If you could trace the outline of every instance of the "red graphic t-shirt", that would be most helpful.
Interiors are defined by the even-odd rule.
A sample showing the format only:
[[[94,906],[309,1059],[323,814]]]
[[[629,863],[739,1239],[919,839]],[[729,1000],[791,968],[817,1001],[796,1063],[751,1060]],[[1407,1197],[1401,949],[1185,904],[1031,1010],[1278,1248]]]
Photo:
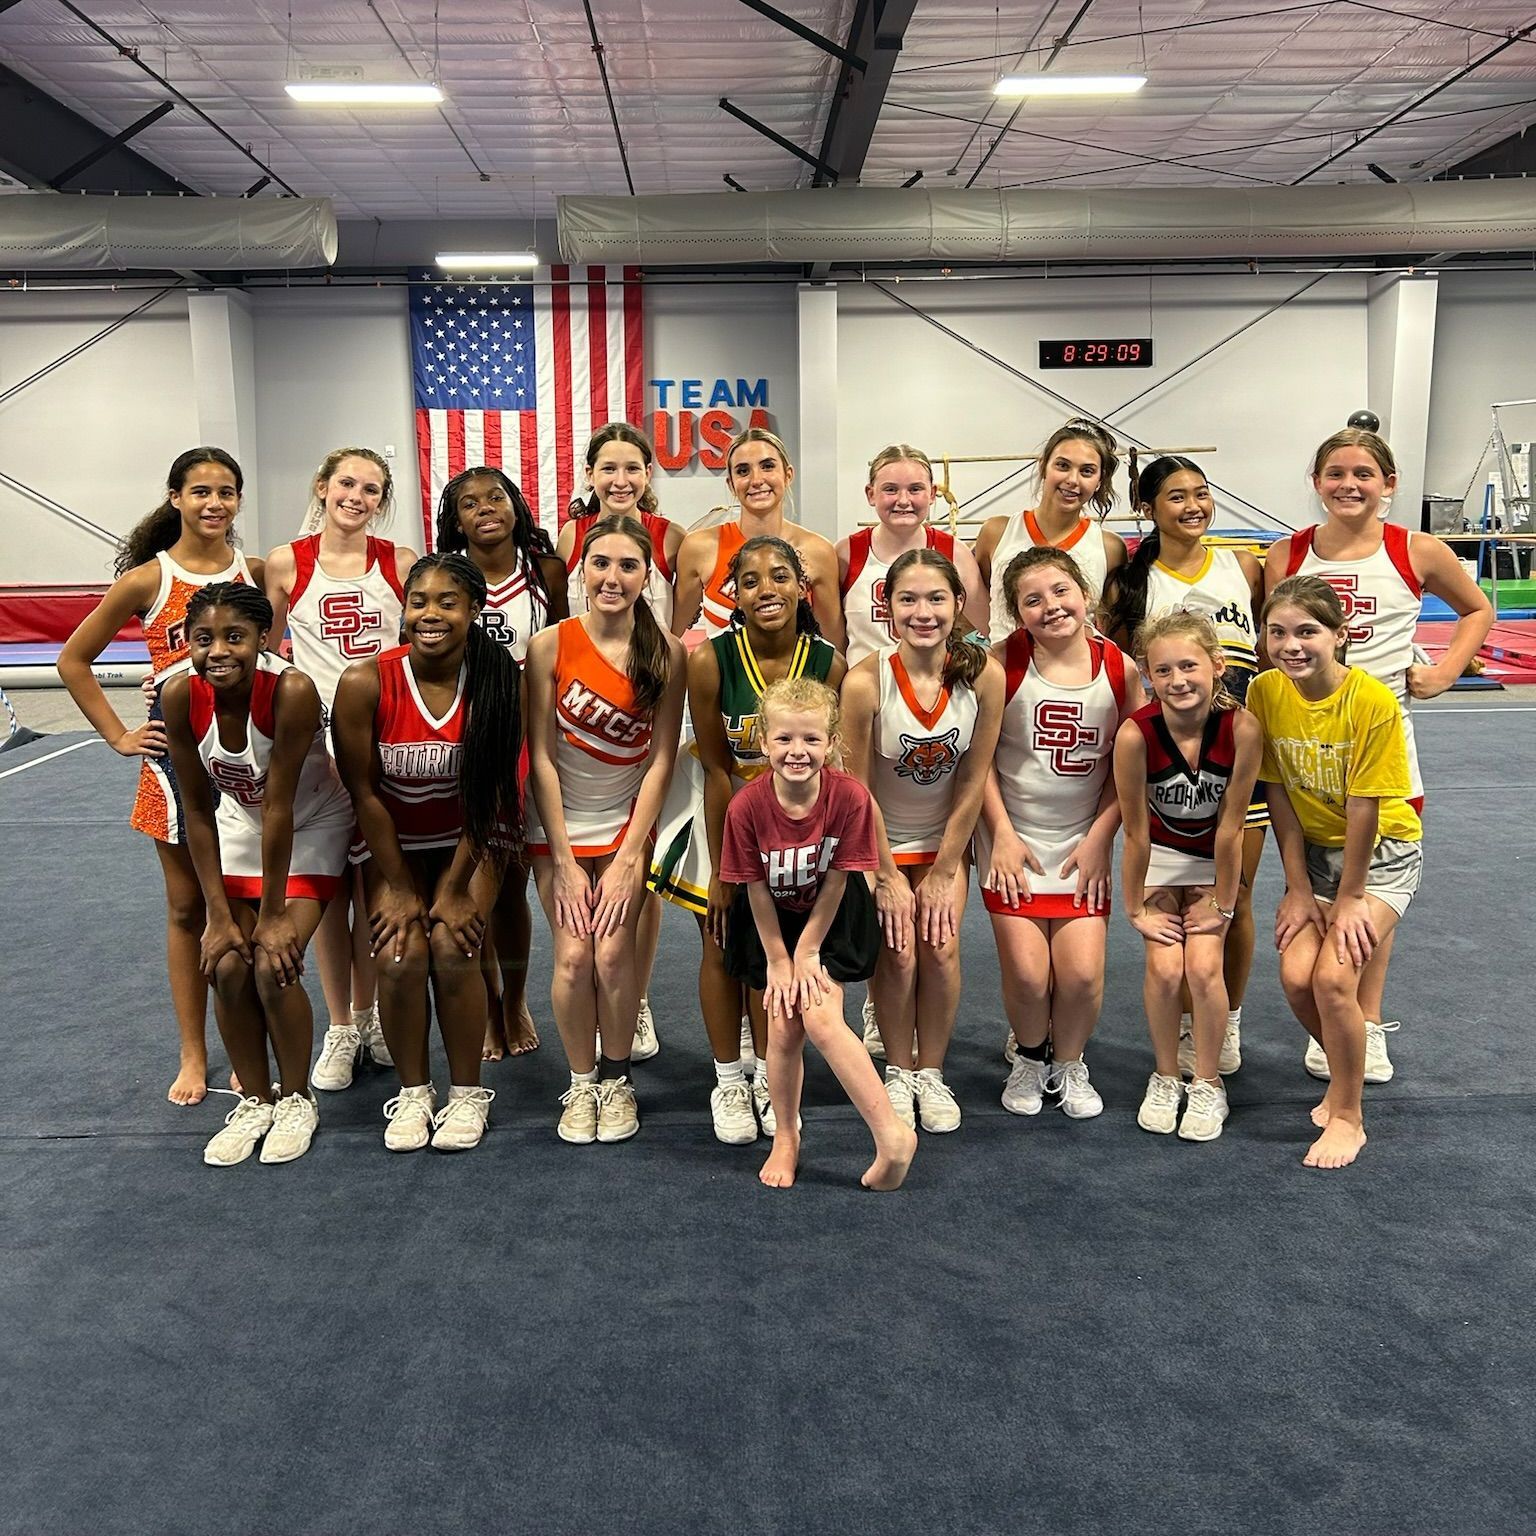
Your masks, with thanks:
[[[814,906],[827,870],[874,871],[879,865],[872,800],[862,785],[847,773],[828,768],[822,770],[820,795],[810,814],[799,820],[786,815],[776,796],[771,774],[764,774],[731,798],[725,821],[720,878],[729,883],[765,882],[779,908],[804,913]]]

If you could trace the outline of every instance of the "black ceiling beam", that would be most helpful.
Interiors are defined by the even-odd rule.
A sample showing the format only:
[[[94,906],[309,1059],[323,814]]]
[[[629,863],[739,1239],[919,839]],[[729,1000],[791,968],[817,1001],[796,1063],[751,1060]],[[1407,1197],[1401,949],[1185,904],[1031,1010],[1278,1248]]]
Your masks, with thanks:
[[[790,32],[842,61],[845,65],[861,71],[868,67],[864,58],[852,51],[852,45],[846,48],[821,34],[762,0],[741,0],[742,4]]]
[[[859,0],[852,18],[845,58],[864,57],[870,62],[860,70],[844,62],[829,111],[820,154],[821,161],[835,172],[832,181],[855,182],[860,176],[917,0]],[[818,171],[812,185],[824,185],[826,178]]]
[[[1437,85],[1420,95],[1292,181],[1290,185],[1300,185],[1344,156],[1353,153],[1359,146],[1412,113],[1442,92],[1474,72],[1492,59],[1536,32],[1536,21],[1516,31]]]
[[[161,103],[70,165],[51,179],[50,184],[55,190],[61,190],[65,183],[72,181],[80,174],[103,158],[115,148],[125,144],[144,130],[175,109],[175,103],[167,101]]]
[[[720,108],[816,170],[819,178],[824,176],[833,181],[837,179],[836,172],[817,157],[733,104],[726,97],[720,97],[718,104]]]
[[[1529,125],[1437,174],[1435,179],[1453,179],[1460,177],[1514,176],[1536,174],[1536,125]]]
[[[86,184],[71,190],[82,191],[197,195],[193,189],[125,145],[112,143],[112,137],[12,70],[0,65],[0,143],[5,167],[15,178],[36,189],[49,188],[60,175],[59,167],[103,151],[95,160]]]

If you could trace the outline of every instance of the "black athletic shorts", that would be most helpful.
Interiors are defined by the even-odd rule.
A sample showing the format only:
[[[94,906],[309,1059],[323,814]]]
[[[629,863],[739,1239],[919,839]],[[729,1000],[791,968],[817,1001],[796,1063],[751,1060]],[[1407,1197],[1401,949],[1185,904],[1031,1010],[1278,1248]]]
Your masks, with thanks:
[[[879,954],[881,938],[873,897],[862,871],[848,871],[843,898],[821,946],[821,963],[835,982],[866,981],[872,976]],[[767,960],[757,930],[746,883],[738,886],[729,917],[724,957],[729,975],[759,991],[766,987]],[[811,913],[780,910],[778,914],[782,938],[791,957]]]

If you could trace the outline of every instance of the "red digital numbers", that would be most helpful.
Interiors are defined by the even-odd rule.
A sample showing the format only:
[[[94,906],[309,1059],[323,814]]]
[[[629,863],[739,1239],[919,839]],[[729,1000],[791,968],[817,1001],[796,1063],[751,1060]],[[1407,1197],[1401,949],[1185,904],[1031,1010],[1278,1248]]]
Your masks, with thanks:
[[[1064,343],[1063,352],[1063,361],[1069,364],[1074,363],[1077,359],[1077,348],[1074,343]]]

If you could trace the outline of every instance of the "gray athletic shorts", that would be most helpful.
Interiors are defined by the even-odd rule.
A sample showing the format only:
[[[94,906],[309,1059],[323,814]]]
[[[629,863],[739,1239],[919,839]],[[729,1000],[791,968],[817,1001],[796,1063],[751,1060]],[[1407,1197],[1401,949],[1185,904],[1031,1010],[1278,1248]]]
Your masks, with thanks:
[[[1382,839],[1373,853],[1367,872],[1366,892],[1390,907],[1401,917],[1420,885],[1422,873],[1422,845],[1417,841]],[[1313,894],[1320,901],[1331,902],[1336,899],[1344,863],[1344,850],[1310,843],[1306,843],[1306,864]]]

